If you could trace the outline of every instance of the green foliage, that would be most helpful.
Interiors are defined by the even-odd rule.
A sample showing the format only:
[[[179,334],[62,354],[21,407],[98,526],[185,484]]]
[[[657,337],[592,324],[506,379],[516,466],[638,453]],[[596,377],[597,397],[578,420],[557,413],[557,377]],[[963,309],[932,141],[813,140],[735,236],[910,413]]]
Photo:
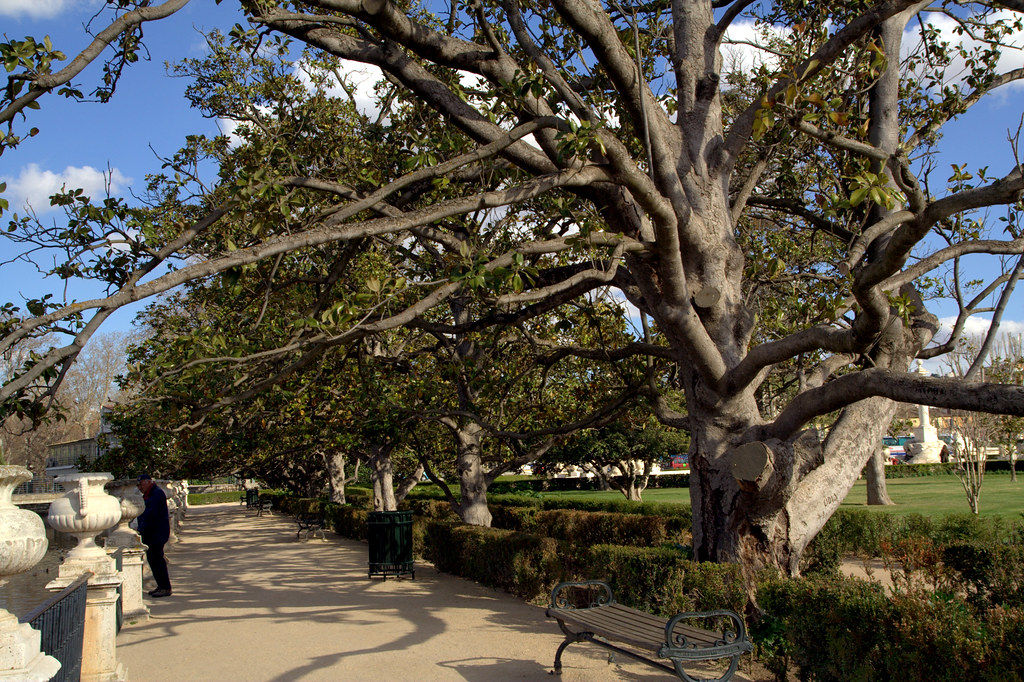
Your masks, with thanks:
[[[810,565],[823,567],[826,572],[837,567],[840,557],[851,554],[867,557],[880,557],[886,554],[887,543],[925,540],[938,546],[963,542],[981,542],[989,544],[1016,542],[1024,535],[1024,522],[1008,522],[1001,517],[981,517],[971,514],[950,514],[935,519],[918,514],[897,515],[861,510],[839,509],[829,520],[809,547],[808,558]]]
[[[348,538],[359,540],[366,540],[367,534],[368,510],[347,505],[330,505],[325,512],[325,519],[335,533]]]
[[[189,493],[188,500],[189,505],[202,505],[226,503],[228,502],[239,503],[240,499],[244,500],[245,495],[244,491],[223,491],[219,492],[199,493]]]
[[[538,535],[476,526],[432,522],[427,525],[426,538],[426,556],[439,570],[475,580],[489,586],[501,588],[525,600],[536,601],[546,598],[552,588],[567,576],[566,557],[560,552],[559,545],[555,540]]]
[[[982,680],[1004,680],[1018,677],[1024,665],[1019,655],[1021,643],[1007,639],[1020,632],[1022,611],[998,608],[975,613],[959,598],[938,593],[896,593],[890,598],[880,585],[854,579],[834,578],[774,579],[759,585],[758,602],[769,616],[764,625],[752,629],[765,654],[778,657],[769,663],[777,669],[798,668],[800,679],[843,682],[862,680],[961,680],[966,677]]]
[[[689,539],[689,526],[678,516],[662,517],[640,513],[628,514],[608,512],[592,512],[561,509],[538,511],[531,520],[536,533],[562,540],[580,548],[601,544],[607,544],[651,547],[666,544],[687,544]]]
[[[738,565],[695,562],[687,559],[680,549],[627,547],[601,543],[590,548],[583,563],[583,575],[608,582],[613,588],[617,601],[632,607],[667,617],[682,611],[703,611],[725,608],[742,614],[748,600]]]

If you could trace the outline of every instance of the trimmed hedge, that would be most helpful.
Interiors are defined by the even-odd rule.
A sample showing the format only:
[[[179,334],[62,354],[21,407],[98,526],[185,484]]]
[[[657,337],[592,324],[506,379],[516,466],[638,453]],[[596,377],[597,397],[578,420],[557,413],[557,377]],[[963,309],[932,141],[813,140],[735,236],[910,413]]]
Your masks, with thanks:
[[[489,485],[489,492],[500,494],[516,494],[553,491],[562,492],[600,490],[600,482],[596,477],[560,478],[550,478],[538,476],[529,478],[522,478],[511,480],[498,480]],[[647,489],[670,488],[689,488],[690,476],[683,474],[673,474],[671,475],[651,475],[648,480]]]
[[[632,607],[667,617],[683,611],[703,611],[727,608],[742,614],[747,604],[747,595],[738,565],[695,562],[687,558],[678,550],[667,548],[645,548],[600,544],[591,547],[583,562],[580,578],[603,579],[611,585],[619,602]]]
[[[927,541],[939,547],[960,542],[980,542],[988,544],[1020,544],[1024,538],[1024,521],[1007,521],[1002,517],[982,517],[965,513],[932,518],[916,514],[901,516],[863,510],[840,509],[834,514],[808,548],[805,560],[810,571],[837,572],[842,556],[853,554],[868,557],[892,557],[894,547],[912,541]]]
[[[244,499],[245,494],[244,491],[222,491],[224,492],[202,493],[189,493],[188,500],[189,505],[199,506],[203,505],[225,503],[229,502],[240,503],[240,498]]]
[[[733,565],[704,564],[686,559],[679,550],[667,548],[627,547],[602,543],[589,548],[572,548],[566,543],[541,534],[436,522],[426,524],[425,557],[440,570],[508,591],[525,600],[546,603],[553,587],[562,580],[601,579],[613,586],[618,602],[667,616],[682,611],[730,608],[742,613],[746,602],[746,594],[738,567]]]
[[[426,524],[425,557],[441,571],[468,578],[489,586],[503,589],[526,601],[536,601],[542,596],[546,597],[554,586],[566,577],[566,565],[557,541],[540,535],[473,526],[434,522]]]
[[[975,613],[958,598],[931,592],[897,593],[888,597],[881,585],[848,578],[807,578],[769,581],[759,587],[758,598],[767,615],[754,631],[761,655],[776,673],[797,666],[801,680],[852,682],[875,680],[1018,680],[1024,667],[1024,614],[1018,610],[996,609]]]
[[[885,475],[886,479],[909,478],[926,476],[955,475],[957,468],[957,463],[945,463],[913,464],[900,464],[885,467]],[[1008,460],[988,459],[985,467],[986,473],[1009,474],[1012,463]],[[1014,462],[1019,467],[1019,463]]]

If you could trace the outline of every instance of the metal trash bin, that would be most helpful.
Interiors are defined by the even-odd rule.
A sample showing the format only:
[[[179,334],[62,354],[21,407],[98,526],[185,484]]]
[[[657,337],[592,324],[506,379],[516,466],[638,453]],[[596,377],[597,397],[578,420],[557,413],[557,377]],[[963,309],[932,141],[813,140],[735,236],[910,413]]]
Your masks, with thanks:
[[[387,578],[390,574],[399,577],[407,575],[414,579],[412,528],[412,511],[391,511],[377,512],[369,512],[367,532],[369,548],[369,577],[380,576]]]

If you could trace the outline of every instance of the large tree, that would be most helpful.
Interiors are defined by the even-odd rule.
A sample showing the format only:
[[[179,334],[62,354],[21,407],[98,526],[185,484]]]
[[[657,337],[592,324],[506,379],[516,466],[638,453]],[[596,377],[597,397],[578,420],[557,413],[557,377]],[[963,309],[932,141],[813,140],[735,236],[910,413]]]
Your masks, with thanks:
[[[397,326],[422,324],[431,308],[472,290],[490,303],[493,311],[467,325],[515,324],[609,283],[651,319],[667,345],[630,344],[629,351],[653,353],[675,362],[688,413],[676,414],[651,390],[659,419],[690,432],[695,555],[700,559],[741,562],[750,575],[765,564],[796,572],[802,551],[840,503],[876,447],[897,401],[1024,415],[1024,389],[907,374],[911,360],[938,356],[953,346],[932,344],[938,321],[928,308],[934,273],[968,254],[989,254],[996,288],[1020,274],[999,261],[1022,257],[1024,243],[1015,218],[1024,178],[1011,146],[995,151],[987,173],[957,172],[947,188],[918,157],[941,143],[941,128],[988,94],[1024,76],[1021,70],[1000,71],[998,56],[1020,32],[1020,1],[999,2],[671,0],[627,5],[579,0],[454,4],[439,14],[382,0],[296,0],[289,2],[242,2],[254,29],[233,34],[238,54],[258,54],[286,35],[322,59],[341,58],[371,64],[383,72],[396,104],[433,113],[421,117],[423,130],[392,126],[385,137],[412,162],[342,176],[330,155],[323,164],[291,164],[286,138],[260,150],[266,162],[231,172],[231,181],[197,199],[176,193],[154,210],[141,211],[110,200],[97,211],[78,194],[61,197],[79,229],[58,233],[18,218],[11,233],[89,253],[116,238],[127,245],[58,270],[62,276],[93,275],[111,284],[111,297],[68,306],[43,300],[7,309],[0,350],[70,319],[81,324],[73,341],[32,363],[0,389],[5,407],[22,408],[33,387],[46,384],[114,308],[194,279],[336,243],[351,245],[386,236],[402,261],[416,260],[406,245],[433,250],[450,264],[446,277],[404,289],[380,287],[390,305],[347,303],[332,329],[311,325],[303,346],[346,343]],[[774,62],[736,80],[722,64],[730,27],[744,15],[759,19]],[[511,238],[486,239],[489,221],[467,242],[461,217],[490,208],[528,224]],[[332,133],[329,118],[313,121],[302,133],[344,153],[350,141]],[[973,43],[948,44],[926,19],[944,12]],[[797,377],[793,390],[762,401],[764,382],[784,366]],[[168,274],[153,276],[161,263],[200,241],[202,255]],[[24,69],[16,75],[37,95],[53,87],[50,76]],[[976,215],[1006,209],[1005,233],[990,233]],[[920,48],[901,50],[905,33],[921,16]],[[807,427],[816,416],[838,413],[824,438]],[[215,226],[226,219],[246,228],[225,239]],[[2,121],[25,105],[8,93]],[[968,65],[959,81],[946,73],[954,63]],[[523,264],[538,273],[524,281]]]

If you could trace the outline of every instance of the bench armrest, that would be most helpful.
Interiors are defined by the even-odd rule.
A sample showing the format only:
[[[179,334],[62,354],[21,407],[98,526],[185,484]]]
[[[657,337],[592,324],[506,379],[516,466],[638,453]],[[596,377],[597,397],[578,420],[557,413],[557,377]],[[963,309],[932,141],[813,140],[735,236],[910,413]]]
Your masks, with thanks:
[[[720,636],[711,647],[719,652],[726,650],[734,650],[738,652],[748,652],[754,650],[748,639],[744,622],[735,612],[728,610],[715,610],[704,612],[688,612],[676,614],[667,623],[665,627],[665,643],[658,652],[659,657],[668,658],[687,652],[692,654],[695,649],[709,648],[707,644],[694,642],[687,636],[686,627],[676,631],[677,625],[686,620],[697,619],[727,618],[732,621],[732,626],[726,624],[722,631]],[[710,631],[702,630],[705,634]]]
[[[550,604],[551,608],[562,609],[592,608],[616,603],[614,597],[611,586],[602,581],[591,580],[583,581],[569,581],[560,583],[552,590]]]

